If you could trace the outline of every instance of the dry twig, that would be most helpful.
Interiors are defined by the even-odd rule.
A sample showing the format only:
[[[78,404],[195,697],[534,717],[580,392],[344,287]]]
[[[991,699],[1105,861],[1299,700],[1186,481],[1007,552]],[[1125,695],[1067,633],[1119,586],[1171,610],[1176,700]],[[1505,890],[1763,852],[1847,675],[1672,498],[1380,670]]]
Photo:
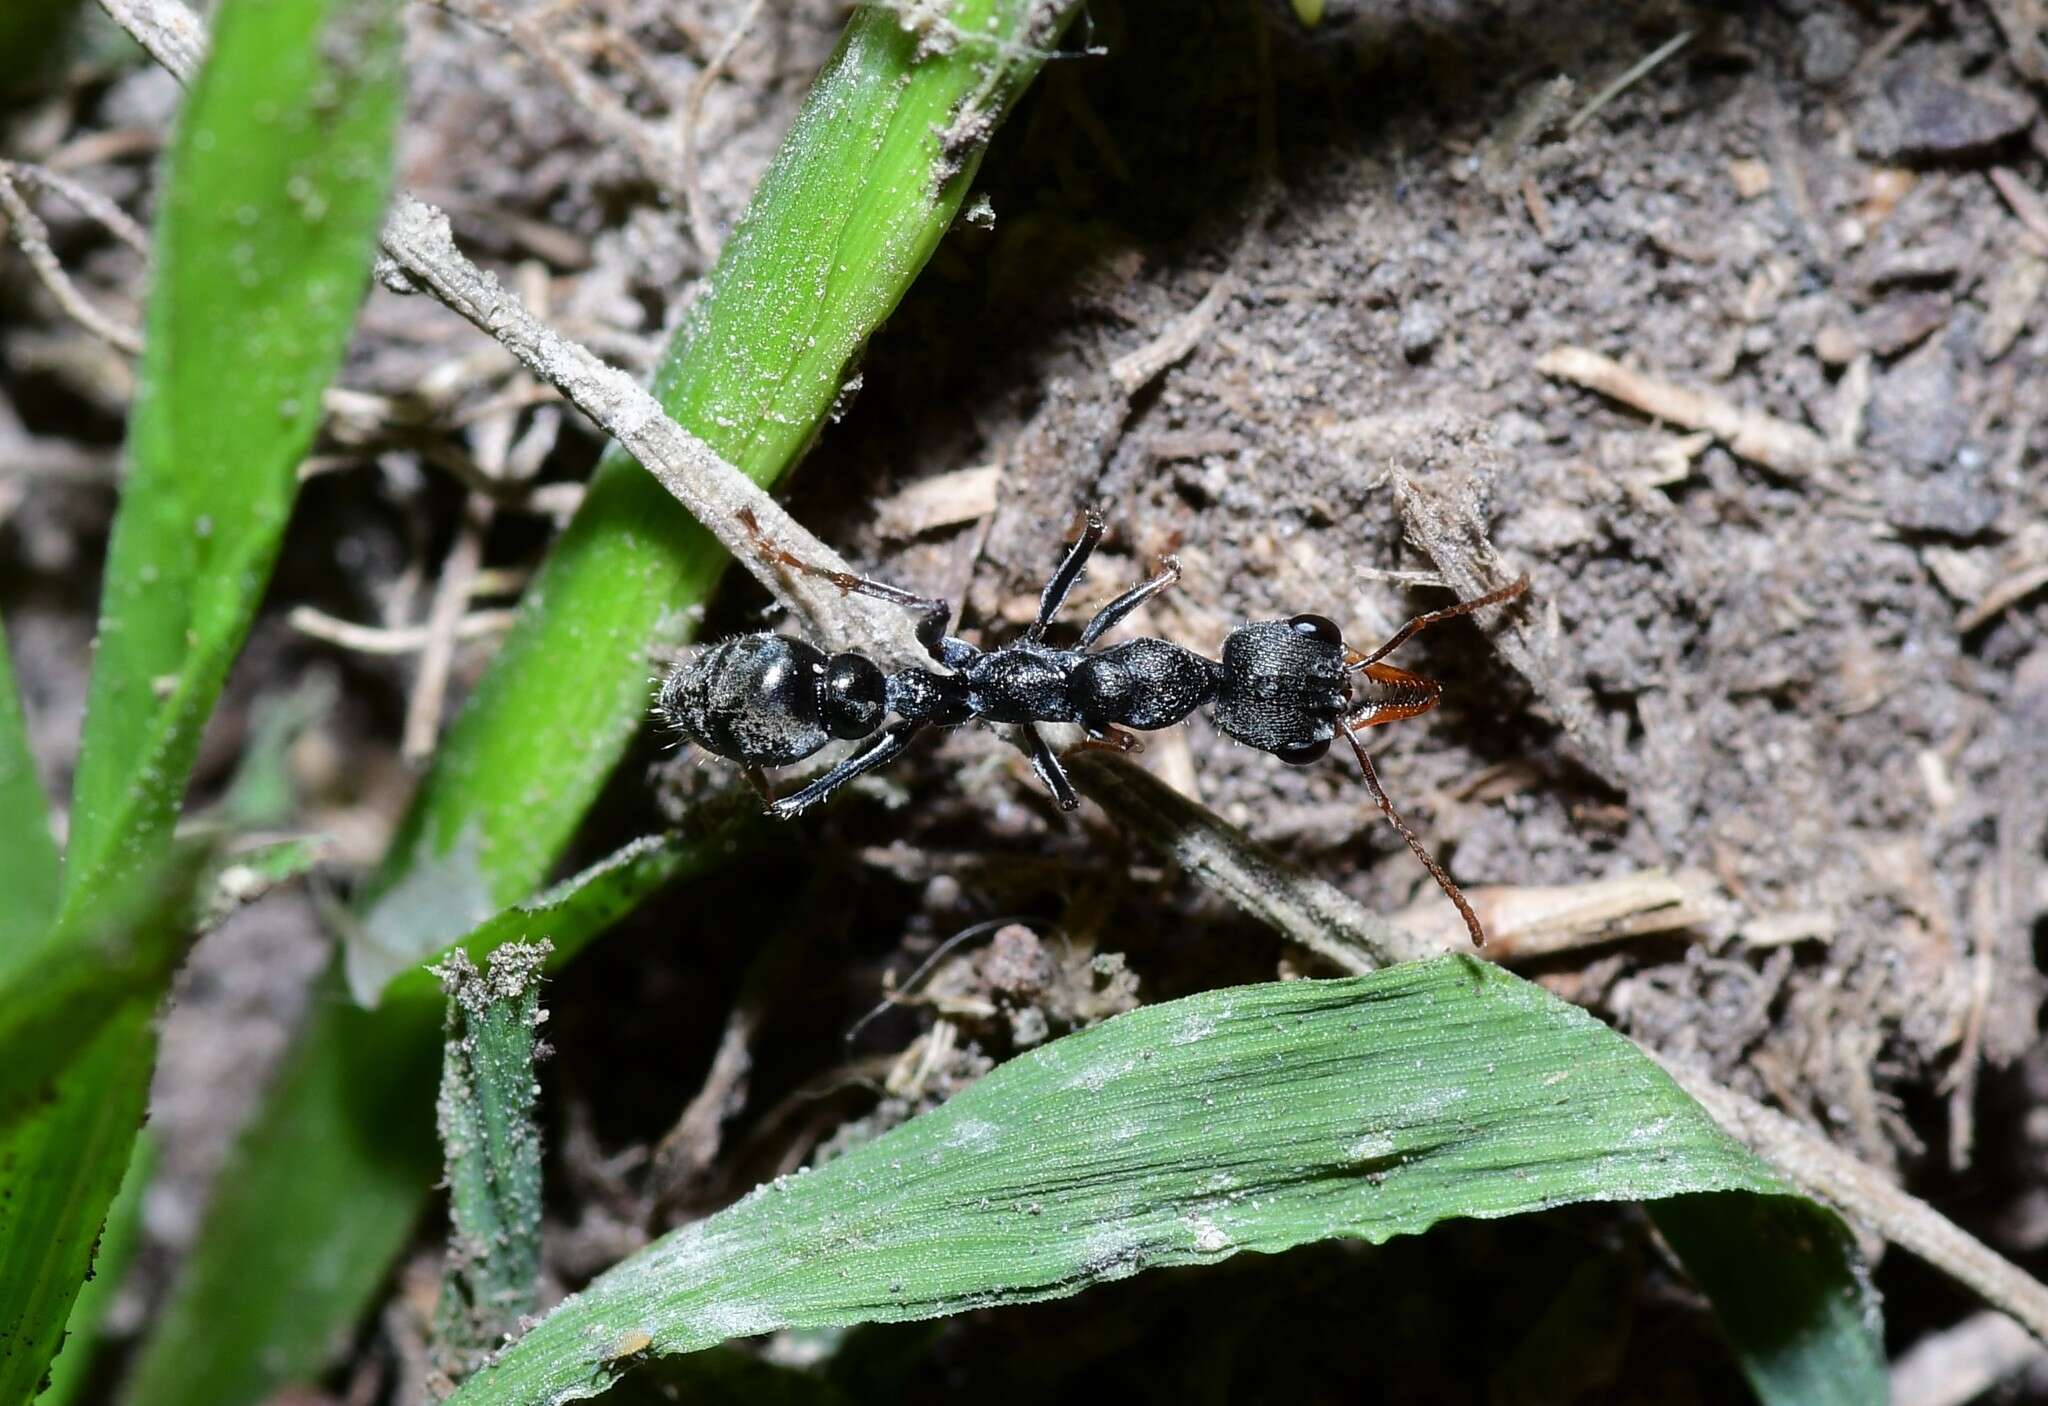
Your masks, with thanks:
[[[1574,133],[1607,105],[1687,45],[1693,37],[1693,31],[1681,32],[1647,55],[1600,90],[1563,125],[1566,136]]]
[[[426,646],[430,633],[428,625],[391,628],[364,625],[334,617],[316,608],[304,605],[292,608],[286,623],[303,635],[361,653],[377,655],[399,655],[417,652]],[[511,627],[517,613],[511,609],[476,611],[462,617],[454,633],[460,641],[497,634]]]
[[[1715,916],[1715,907],[1698,879],[1651,869],[1582,883],[1557,886],[1487,886],[1464,890],[1488,934],[1484,956],[1506,965],[1626,938],[1669,932],[1695,926]],[[1395,919],[1436,951],[1475,953],[1461,918],[1433,890]]]
[[[0,161],[0,211],[5,213],[15,243],[30,264],[37,277],[65,313],[84,328],[116,348],[131,355],[140,355],[143,340],[139,331],[107,316],[77,289],[49,243],[48,229],[22,196],[17,184],[26,169],[10,161]]]
[[[2048,1366],[2048,1350],[2029,1336],[2025,1328],[2002,1313],[1982,1311],[1921,1339],[1897,1359],[1890,1372],[1891,1400],[1903,1406],[1967,1406],[1998,1383],[2030,1367]]]
[[[634,114],[624,103],[563,51],[558,42],[530,17],[508,11],[492,0],[436,0],[442,7],[507,40],[554,78],[577,108],[585,114],[595,138],[618,142],[633,158],[649,182],[671,198],[682,199],[687,194],[679,175],[680,165],[664,134]]]
[[[2004,167],[1993,167],[1987,177],[2027,232],[2037,254],[2048,253],[2048,204],[2012,170]]]
[[[1195,307],[1172,323],[1151,341],[1114,360],[1109,373],[1128,399],[1173,365],[1189,355],[1212,328],[1222,307],[1239,289],[1233,266],[1219,276]],[[1250,228],[1257,228],[1259,221],[1256,216]]]
[[[699,132],[702,110],[706,97],[761,14],[766,0],[753,0],[708,60],[688,90],[679,117],[679,157],[681,193],[693,238],[707,263],[716,259],[721,242],[705,206],[699,171]]]
[[[1791,478],[1802,478],[1826,468],[1835,457],[1827,442],[1812,431],[1761,411],[1749,409],[1707,392],[1692,390],[1633,370],[1608,357],[1581,347],[1561,346],[1544,355],[1536,365],[1540,372],[1590,389],[1655,418],[1690,430],[1711,431],[1732,453]]]

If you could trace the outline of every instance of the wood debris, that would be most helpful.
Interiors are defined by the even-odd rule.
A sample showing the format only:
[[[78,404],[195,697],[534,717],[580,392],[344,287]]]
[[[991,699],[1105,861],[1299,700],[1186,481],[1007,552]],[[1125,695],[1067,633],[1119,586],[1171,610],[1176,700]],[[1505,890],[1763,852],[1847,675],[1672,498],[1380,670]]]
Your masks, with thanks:
[[[900,540],[982,519],[995,510],[1003,469],[993,464],[954,470],[917,481],[877,504],[877,524],[884,536]]]
[[[1804,478],[1827,467],[1836,456],[1825,440],[1813,431],[1764,412],[1739,405],[1717,395],[1691,389],[1637,372],[1606,356],[1578,346],[1558,346],[1538,360],[1537,369],[1544,374],[1585,387],[1653,417],[1690,430],[1710,431],[1731,453],[1790,478]]]
[[[1694,871],[1674,876],[1660,869],[1649,869],[1605,879],[1565,886],[1490,886],[1468,889],[1465,893],[1489,934],[1484,956],[1503,963],[1523,961],[1630,937],[1674,931],[1706,922],[1722,912],[1711,892],[1711,880]],[[1473,952],[1460,916],[1433,893],[1395,916],[1395,921],[1426,943],[1446,951]]]

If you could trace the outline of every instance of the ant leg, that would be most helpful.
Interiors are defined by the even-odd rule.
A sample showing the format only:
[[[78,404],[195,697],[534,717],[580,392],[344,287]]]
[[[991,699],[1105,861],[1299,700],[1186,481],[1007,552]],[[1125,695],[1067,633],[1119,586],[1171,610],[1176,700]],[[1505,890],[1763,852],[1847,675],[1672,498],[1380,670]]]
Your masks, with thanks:
[[[1347,725],[1342,733],[1350,743],[1359,762],[1365,782],[1377,805],[1458,910],[1463,919],[1474,947],[1482,948],[1486,945],[1483,928],[1465,896],[1441,865],[1427,850],[1394,808],[1381,785],[1370,759],[1353,728]]]
[[[822,800],[843,785],[870,770],[888,763],[901,753],[918,730],[925,726],[921,721],[904,720],[883,731],[869,745],[842,761],[825,774],[802,789],[769,805],[766,813],[777,819],[790,818]]]
[[[1024,637],[1028,642],[1040,639],[1082,573],[1088,559],[1098,544],[1106,529],[1105,521],[1098,511],[1090,509],[1085,512],[1084,528],[1043,590],[1037,618]]]
[[[768,777],[762,768],[752,765],[742,765],[742,774],[749,785],[766,805],[772,806],[776,799],[776,793]]]
[[[738,519],[764,557],[785,568],[828,580],[842,590],[919,612],[915,633],[920,643],[934,660],[956,671],[979,652],[974,646],[944,633],[952,613],[950,603],[942,598],[924,597],[885,582],[815,565],[767,540],[751,510],[741,508]]]
[[[1091,648],[1099,638],[1147,600],[1178,582],[1181,576],[1181,566],[1176,556],[1168,555],[1161,558],[1161,568],[1155,576],[1130,589],[1102,608],[1085,627],[1076,645],[1077,650],[1085,651]]]
[[[1060,810],[1072,811],[1079,805],[1078,797],[1060,762],[1036,727],[1028,723],[1021,726],[1027,740],[1026,753],[1034,772],[1052,794]]]
[[[1368,679],[1383,688],[1379,696],[1362,700],[1346,715],[1345,726],[1353,728],[1379,726],[1407,719],[1433,710],[1441,702],[1443,686],[1438,680],[1379,662],[1367,662],[1359,665]]]
[[[1473,599],[1459,602],[1449,607],[1413,618],[1397,630],[1394,635],[1372,652],[1347,662],[1347,671],[1356,672],[1365,669],[1393,651],[1427,626],[1518,598],[1529,590],[1529,578],[1524,576],[1506,586]]]

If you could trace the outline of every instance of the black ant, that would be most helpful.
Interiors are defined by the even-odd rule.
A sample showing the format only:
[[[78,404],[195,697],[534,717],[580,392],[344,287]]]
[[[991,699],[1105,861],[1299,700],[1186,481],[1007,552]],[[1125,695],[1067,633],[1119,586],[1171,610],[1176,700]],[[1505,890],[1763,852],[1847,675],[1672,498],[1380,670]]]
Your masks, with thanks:
[[[1168,728],[1209,704],[1217,727],[1235,739],[1298,766],[1318,761],[1340,733],[1350,744],[1377,806],[1460,911],[1475,946],[1484,946],[1483,929],[1460,890],[1393,808],[1358,733],[1427,712],[1441,700],[1441,683],[1380,661],[1428,625],[1518,598],[1529,588],[1527,579],[1410,620],[1369,655],[1347,648],[1335,623],[1314,613],[1246,624],[1230,633],[1216,662],[1162,638],[1138,638],[1100,650],[1095,645],[1114,625],[1181,577],[1177,559],[1164,556],[1158,573],[1101,607],[1070,649],[1047,645],[1042,639],[1106,530],[1102,516],[1090,510],[1083,530],[1043,590],[1036,619],[1020,639],[987,651],[945,633],[951,605],[880,582],[812,565],[763,540],[750,514],[745,524],[767,556],[786,567],[825,577],[843,589],[918,611],[916,637],[945,673],[912,666],[888,673],[862,653],[828,654],[801,640],[765,631],[724,640],[674,667],[660,686],[656,711],[683,738],[744,765],[754,785],[767,793],[759,769],[795,763],[837,739],[874,739],[800,791],[769,802],[769,815],[794,817],[861,774],[894,760],[923,727],[954,727],[972,720],[1021,725],[1028,761],[1063,811],[1079,804],[1062,764],[1033,723],[1079,723],[1094,744],[1129,752],[1140,744],[1130,731]]]

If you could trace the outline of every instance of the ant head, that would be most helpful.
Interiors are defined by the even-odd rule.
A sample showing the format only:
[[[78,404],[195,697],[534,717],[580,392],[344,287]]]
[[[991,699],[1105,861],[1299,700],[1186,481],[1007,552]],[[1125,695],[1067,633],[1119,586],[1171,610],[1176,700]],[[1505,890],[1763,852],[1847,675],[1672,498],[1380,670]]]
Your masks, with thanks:
[[[1332,621],[1318,615],[1304,614],[1287,619],[1249,624],[1234,631],[1225,642],[1219,667],[1214,714],[1217,725],[1235,739],[1274,754],[1289,764],[1303,765],[1319,759],[1327,749],[1351,700],[1342,633]]]

